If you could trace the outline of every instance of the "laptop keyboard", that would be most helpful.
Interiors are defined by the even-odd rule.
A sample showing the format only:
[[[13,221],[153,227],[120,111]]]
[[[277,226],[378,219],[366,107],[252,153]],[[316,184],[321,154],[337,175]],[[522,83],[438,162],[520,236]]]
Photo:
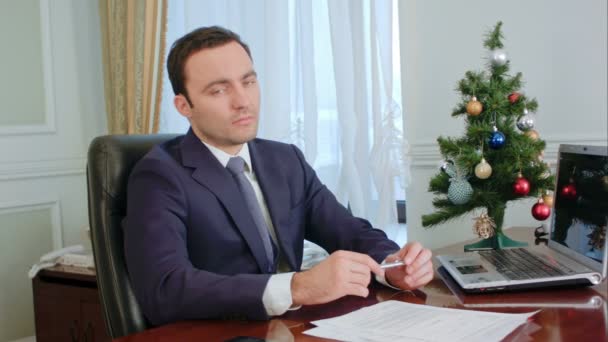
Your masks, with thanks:
[[[564,275],[573,272],[570,269],[549,264],[537,256],[522,248],[515,248],[511,249],[505,249],[478,251],[479,254],[487,261],[494,265],[498,272],[510,280],[520,280],[540,278]]]

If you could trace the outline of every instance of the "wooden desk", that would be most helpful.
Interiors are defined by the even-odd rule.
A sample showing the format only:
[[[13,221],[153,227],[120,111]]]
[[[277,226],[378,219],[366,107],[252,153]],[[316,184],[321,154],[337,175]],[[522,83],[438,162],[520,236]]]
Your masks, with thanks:
[[[527,340],[528,336],[534,341],[605,341],[608,334],[608,318],[606,281],[596,287],[572,289],[559,289],[496,294],[466,295],[454,288],[454,293],[441,278],[437,277],[421,290],[412,292],[399,292],[377,284],[373,285],[368,298],[346,297],[328,304],[304,307],[296,311],[291,311],[280,317],[269,321],[223,321],[213,320],[180,322],[156,328],[114,340],[120,342],[152,341],[156,342],[173,341],[224,341],[237,336],[251,336],[263,339],[273,339],[279,341],[324,341],[322,339],[302,334],[313,327],[310,321],[342,315],[357,309],[390,299],[434,306],[511,313],[528,312],[539,309],[542,311],[533,317],[533,323],[518,328],[507,337],[507,341]],[[518,240],[533,241],[532,231],[528,228],[514,228],[507,231],[509,236]],[[465,242],[440,249],[436,253],[461,252]]]

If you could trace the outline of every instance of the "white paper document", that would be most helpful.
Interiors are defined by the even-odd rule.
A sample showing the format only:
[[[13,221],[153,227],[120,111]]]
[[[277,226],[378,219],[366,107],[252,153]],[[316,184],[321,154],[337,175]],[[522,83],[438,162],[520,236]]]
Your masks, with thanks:
[[[318,326],[303,333],[318,337],[357,342],[362,341],[368,342],[377,341],[464,341],[468,342],[481,341],[500,341],[519,326],[526,323],[530,317],[539,311],[520,314],[510,314],[442,308],[397,301],[385,301],[338,317],[310,322]]]

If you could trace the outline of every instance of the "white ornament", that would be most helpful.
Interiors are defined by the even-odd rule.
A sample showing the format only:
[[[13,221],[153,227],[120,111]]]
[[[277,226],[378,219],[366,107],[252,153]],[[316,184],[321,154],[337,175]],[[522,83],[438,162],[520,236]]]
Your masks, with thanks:
[[[508,57],[506,51],[502,49],[496,49],[490,51],[490,59],[493,65],[504,65],[508,62]]]

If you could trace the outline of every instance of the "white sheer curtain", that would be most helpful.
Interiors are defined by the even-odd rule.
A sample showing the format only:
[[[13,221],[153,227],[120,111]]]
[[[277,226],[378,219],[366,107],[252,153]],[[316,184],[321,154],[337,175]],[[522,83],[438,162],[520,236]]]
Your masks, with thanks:
[[[394,0],[341,0],[319,1],[273,0],[189,0],[169,0],[167,39],[168,46],[181,35],[200,26],[220,25],[237,32],[250,47],[262,89],[260,137],[292,143],[300,148],[321,179],[343,204],[348,204],[355,215],[366,218],[376,227],[385,228],[397,222],[395,200],[405,196],[404,186],[409,182],[409,166],[405,157],[408,146],[402,135],[399,76],[398,51],[394,51],[397,30],[395,25],[396,7]],[[171,87],[165,78],[160,128],[162,132],[185,132],[189,124],[173,108]]]

